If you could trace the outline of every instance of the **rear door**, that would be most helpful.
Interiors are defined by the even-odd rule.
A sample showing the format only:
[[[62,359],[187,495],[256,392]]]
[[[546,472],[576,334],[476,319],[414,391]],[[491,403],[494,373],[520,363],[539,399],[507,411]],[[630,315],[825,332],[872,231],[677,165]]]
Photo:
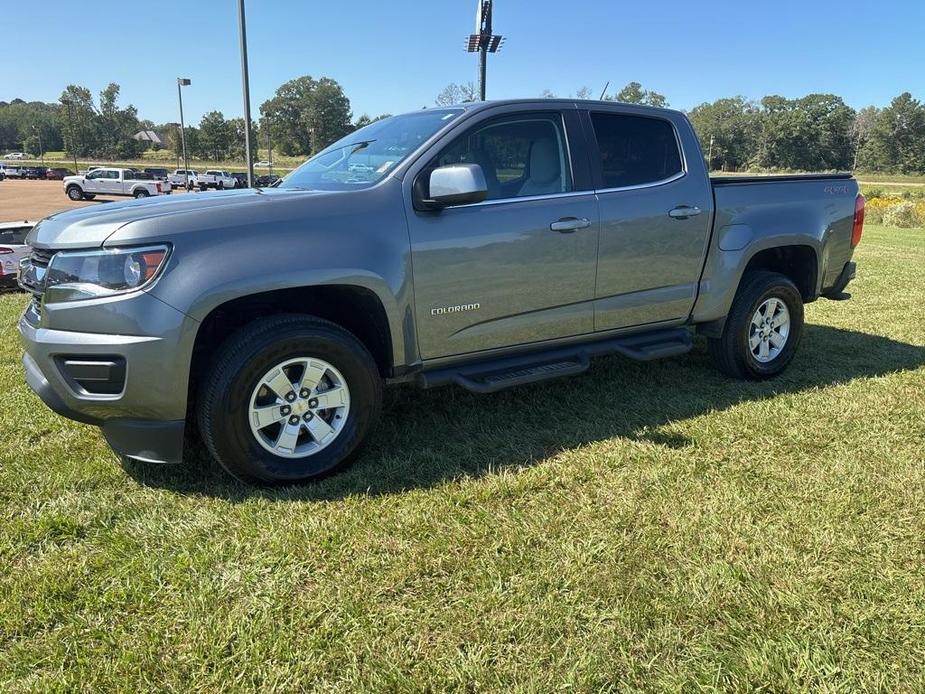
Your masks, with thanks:
[[[655,323],[685,321],[693,306],[709,236],[713,206],[711,188],[701,161],[687,162],[684,151],[699,152],[699,145],[686,139],[682,149],[682,137],[693,139],[693,135],[682,116],[638,109],[624,111],[600,109],[587,112],[584,116],[592,144],[592,174],[595,178],[601,217],[600,249],[595,296],[595,330],[605,330]]]
[[[493,109],[434,147],[405,180],[414,280],[415,307],[419,346],[423,358],[430,359],[518,345],[593,332],[593,300],[598,238],[597,202],[590,184],[587,154],[577,111],[561,112],[554,108],[521,106]],[[415,209],[413,202],[415,183],[428,178],[434,167],[458,163],[475,163],[481,167],[488,183],[488,198],[480,203],[450,207],[437,211]]]

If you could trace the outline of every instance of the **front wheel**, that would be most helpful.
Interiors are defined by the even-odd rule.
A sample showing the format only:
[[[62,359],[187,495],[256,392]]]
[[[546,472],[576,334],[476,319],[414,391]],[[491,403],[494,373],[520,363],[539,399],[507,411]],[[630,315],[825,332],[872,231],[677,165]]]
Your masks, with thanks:
[[[790,279],[782,274],[765,271],[757,271],[744,277],[726,321],[721,337],[708,340],[708,350],[714,365],[722,372],[737,378],[756,380],[771,378],[785,370],[794,356],[803,332],[804,312],[802,297],[798,289]]]
[[[70,186],[66,191],[68,198],[73,201],[79,201],[83,199],[84,195],[82,190],[77,186]]]
[[[279,484],[303,482],[329,473],[355,458],[381,408],[382,384],[376,365],[366,348],[350,333],[329,322],[309,316],[285,315],[258,320],[242,329],[224,344],[199,389],[197,412],[201,435],[212,456],[230,473],[245,482]]]

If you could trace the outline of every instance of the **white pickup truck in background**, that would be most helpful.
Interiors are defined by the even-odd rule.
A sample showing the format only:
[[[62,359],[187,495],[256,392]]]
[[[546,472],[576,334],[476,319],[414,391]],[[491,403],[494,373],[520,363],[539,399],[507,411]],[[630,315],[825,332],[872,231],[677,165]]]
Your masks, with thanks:
[[[168,182],[171,188],[186,188],[188,185],[193,186],[197,185],[198,176],[195,170],[176,169],[173,173],[169,174],[168,178]]]
[[[138,180],[136,172],[132,169],[110,168],[103,167],[95,169],[84,175],[68,176],[63,179],[65,193],[72,200],[92,200],[97,194],[108,195],[122,195],[140,198],[169,193],[169,185],[164,182],[152,180]]]
[[[223,189],[230,188],[237,188],[237,180],[229,172],[218,170],[208,170],[203,174],[198,176],[197,183],[201,191],[208,188]]]

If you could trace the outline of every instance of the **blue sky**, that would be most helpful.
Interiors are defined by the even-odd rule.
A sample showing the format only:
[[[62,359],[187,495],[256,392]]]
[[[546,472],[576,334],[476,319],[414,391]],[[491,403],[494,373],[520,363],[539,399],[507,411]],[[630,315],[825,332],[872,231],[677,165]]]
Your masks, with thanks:
[[[925,0],[892,0],[888,3],[773,0],[769,2],[676,0],[643,3],[612,0],[495,0],[495,31],[507,37],[502,51],[489,59],[488,97],[495,98],[538,96],[546,87],[565,97],[585,84],[597,95],[609,79],[613,90],[632,80],[665,94],[673,107],[686,108],[722,96],[740,94],[756,98],[772,92],[794,98],[814,91],[839,93],[851,106],[883,105],[903,90],[925,100]],[[243,113],[235,0],[132,3],[119,1],[78,3],[55,0],[2,0],[6,50],[0,63],[0,99],[55,100],[68,83],[80,83],[96,93],[112,80],[122,85],[122,103],[135,103],[142,116],[160,122],[177,120],[175,77],[190,77],[193,83],[184,93],[187,122],[197,123],[202,114],[215,108],[230,117]],[[477,59],[463,51],[464,37],[473,30],[476,0],[247,0],[252,106],[254,113],[283,81],[305,74],[336,78],[351,100],[354,116],[411,110],[433,104],[434,96],[448,83],[477,79]]]

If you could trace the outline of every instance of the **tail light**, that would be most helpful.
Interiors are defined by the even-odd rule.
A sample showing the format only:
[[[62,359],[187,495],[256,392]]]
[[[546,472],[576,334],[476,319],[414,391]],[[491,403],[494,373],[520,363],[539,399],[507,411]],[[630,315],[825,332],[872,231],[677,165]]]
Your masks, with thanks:
[[[865,196],[858,194],[855,205],[855,210],[851,242],[851,247],[854,248],[859,244],[862,236],[865,213]]]
[[[0,247],[0,255],[10,254],[14,253],[12,249],[7,247]]]
[[[161,186],[160,183],[156,183],[156,189],[158,193],[162,192]]]

